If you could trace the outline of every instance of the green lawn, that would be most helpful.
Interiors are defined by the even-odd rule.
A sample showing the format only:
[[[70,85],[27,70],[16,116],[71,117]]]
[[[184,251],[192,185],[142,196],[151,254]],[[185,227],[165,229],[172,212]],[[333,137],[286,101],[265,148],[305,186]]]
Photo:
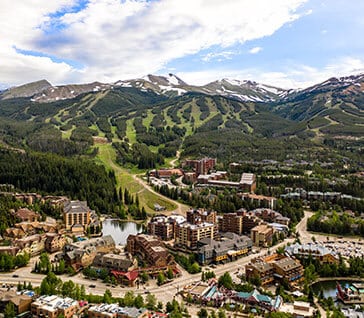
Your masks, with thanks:
[[[111,170],[115,171],[116,178],[118,187],[120,187],[123,189],[127,188],[129,192],[138,196],[142,207],[143,205],[148,213],[154,213],[154,204],[158,204],[162,206],[165,206],[168,211],[176,210],[176,205],[170,201],[164,198],[153,193],[143,186],[136,180],[134,176],[141,173],[143,174],[146,172],[136,169],[132,169],[133,175],[129,170],[119,166],[116,162],[116,155],[115,151],[110,144],[100,144],[96,146],[99,148],[99,152],[96,158],[96,161],[105,166],[107,170]]]

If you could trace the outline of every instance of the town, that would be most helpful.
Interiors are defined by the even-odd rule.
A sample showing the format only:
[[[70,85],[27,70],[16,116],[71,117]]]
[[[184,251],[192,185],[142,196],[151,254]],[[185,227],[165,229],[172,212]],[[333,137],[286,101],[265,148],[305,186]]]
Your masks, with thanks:
[[[215,171],[216,159],[206,158],[199,160],[186,160],[183,165],[186,169],[165,169],[148,172],[148,180],[154,187],[163,182],[171,187],[185,187],[182,182],[204,188],[208,187],[238,190],[237,195],[244,201],[254,205],[253,209],[240,208],[234,212],[218,213],[212,210],[201,208],[189,208],[183,213],[164,211],[164,207],[155,204],[156,212],[149,217],[142,232],[129,234],[124,245],[113,237],[113,233],[103,234],[104,215],[99,215],[89,207],[86,201],[71,200],[64,196],[44,196],[34,193],[15,193],[10,185],[3,185],[2,197],[17,203],[17,208],[10,211],[16,222],[13,226],[4,230],[0,250],[0,270],[6,272],[2,275],[1,304],[3,311],[18,317],[163,317],[172,316],[183,309],[189,315],[203,317],[209,311],[219,310],[219,317],[261,315],[277,312],[285,313],[294,317],[319,317],[327,305],[322,295],[314,294],[312,285],[318,277],[319,268],[336,272],[333,276],[347,276],[339,271],[343,267],[349,275],[351,264],[350,259],[363,259],[364,251],[360,239],[346,240],[311,234],[307,230],[307,220],[313,213],[306,211],[302,219],[293,226],[290,218],[276,211],[278,198],[255,194],[257,182],[255,173],[242,173],[239,183],[227,180],[228,173],[224,171]],[[343,285],[337,282],[338,298],[345,304],[364,304],[364,295],[359,287],[348,292]],[[304,199],[309,203],[318,200],[337,200],[338,193],[333,197],[301,192],[282,194],[281,199],[291,200]],[[39,206],[47,207],[56,217],[51,217],[39,212]],[[342,314],[354,314],[343,308]],[[230,164],[231,169],[237,169],[237,164]],[[179,182],[168,183],[178,178]]]

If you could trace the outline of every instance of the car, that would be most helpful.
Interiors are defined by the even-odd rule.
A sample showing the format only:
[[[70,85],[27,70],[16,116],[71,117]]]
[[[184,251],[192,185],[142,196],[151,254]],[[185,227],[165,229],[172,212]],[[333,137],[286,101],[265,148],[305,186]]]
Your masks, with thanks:
[[[12,277],[17,278],[20,276],[16,274],[13,274]]]
[[[150,291],[149,290],[145,290],[144,293],[146,294],[150,294]]]
[[[88,286],[91,288],[95,288],[97,286],[93,284],[92,284]]]

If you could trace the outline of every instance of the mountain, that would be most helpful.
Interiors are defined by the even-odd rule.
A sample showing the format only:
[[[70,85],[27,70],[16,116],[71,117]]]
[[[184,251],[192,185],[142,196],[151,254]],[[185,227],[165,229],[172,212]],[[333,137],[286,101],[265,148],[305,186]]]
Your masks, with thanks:
[[[281,97],[287,95],[288,91],[268,85],[258,83],[250,81],[242,81],[226,79],[218,80],[202,86],[190,85],[175,75],[170,73],[166,76],[148,75],[141,78],[126,80],[121,80],[114,83],[103,83],[97,82],[86,84],[73,84],[69,85],[53,86],[48,82],[44,80],[12,88],[0,95],[2,99],[22,97],[32,97],[32,101],[43,103],[44,102],[52,102],[60,100],[71,99],[85,93],[109,90],[116,88],[135,88],[142,91],[152,91],[158,94],[170,97],[180,96],[187,93],[201,93],[214,96],[218,95],[244,102],[250,101],[257,102],[270,102],[279,100]]]
[[[0,95],[0,126],[5,128],[0,131],[0,137],[4,142],[18,146],[26,145],[38,151],[46,151],[55,148],[64,153],[74,153],[93,144],[93,139],[102,137],[111,142],[143,143],[166,156],[172,156],[181,146],[188,155],[212,155],[240,160],[239,156],[268,158],[280,151],[280,159],[294,154],[301,155],[303,150],[326,149],[327,145],[355,153],[361,153],[364,136],[364,75],[334,78],[302,90],[285,90],[254,82],[223,79],[201,86],[189,85],[173,74],[165,76],[148,75],[142,78],[106,84],[97,82],[78,85],[53,86],[44,80],[9,89]]]
[[[52,86],[49,82],[43,79],[43,80],[38,81],[30,83],[16,87],[10,88],[1,93],[1,98],[4,99],[20,98],[25,97],[31,97],[35,95],[44,91]]]

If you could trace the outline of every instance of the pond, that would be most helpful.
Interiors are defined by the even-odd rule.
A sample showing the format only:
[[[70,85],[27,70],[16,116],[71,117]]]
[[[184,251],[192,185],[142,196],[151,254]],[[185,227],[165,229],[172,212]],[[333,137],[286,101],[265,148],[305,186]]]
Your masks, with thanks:
[[[322,289],[324,298],[332,297],[335,301],[336,299],[336,295],[337,291],[336,286],[337,281],[335,280],[329,280],[331,281],[326,281],[318,282],[312,285],[313,292],[318,295],[321,289]],[[343,287],[349,284],[349,285],[355,282],[353,281],[340,280],[339,282]]]
[[[103,228],[102,231],[103,232],[103,236],[110,235],[112,236],[115,242],[115,244],[120,245],[125,245],[126,243],[127,238],[130,234],[134,234],[134,235],[143,231],[143,225],[141,224],[136,223],[127,221],[123,221],[115,219],[105,219],[102,223]]]

